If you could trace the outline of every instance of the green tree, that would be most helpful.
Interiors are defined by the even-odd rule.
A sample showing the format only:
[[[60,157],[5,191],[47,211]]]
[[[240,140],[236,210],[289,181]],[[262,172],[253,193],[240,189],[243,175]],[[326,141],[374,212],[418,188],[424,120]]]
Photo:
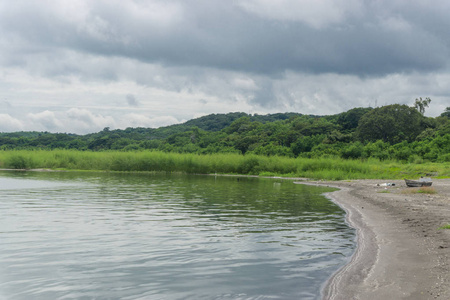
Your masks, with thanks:
[[[371,108],[353,108],[346,112],[344,112],[338,115],[337,122],[342,128],[342,130],[347,131],[353,130],[357,128],[359,121],[363,115],[364,115],[371,110],[373,109]]]
[[[431,101],[432,100],[428,97],[424,99],[423,100],[421,96],[420,98],[416,99],[415,98],[414,108],[415,108],[423,115],[425,111],[425,107],[428,107]]]
[[[355,159],[360,158],[363,154],[364,149],[363,145],[359,142],[355,142],[355,143],[350,144],[342,150],[341,155],[342,158],[349,159]]]
[[[309,152],[316,146],[322,143],[322,141],[327,137],[324,135],[316,135],[312,136],[303,136],[299,138],[296,142],[291,144],[291,149],[295,156],[297,156],[301,154],[302,153]]]
[[[444,112],[439,116],[444,117],[450,118],[450,107],[447,107]]]
[[[248,130],[250,127],[252,122],[248,116],[244,116],[232,122],[231,125],[224,129],[226,133],[231,134],[235,132],[242,132]]]
[[[326,134],[336,129],[337,129],[338,126],[327,120],[323,118],[318,118],[309,123],[305,124],[305,126],[299,130],[299,133],[305,136],[311,136],[315,135]]]
[[[373,141],[380,140],[394,144],[404,140],[411,141],[415,139],[426,127],[425,117],[415,109],[406,105],[393,104],[373,109],[362,117],[359,122],[356,133],[357,136],[360,141]]]

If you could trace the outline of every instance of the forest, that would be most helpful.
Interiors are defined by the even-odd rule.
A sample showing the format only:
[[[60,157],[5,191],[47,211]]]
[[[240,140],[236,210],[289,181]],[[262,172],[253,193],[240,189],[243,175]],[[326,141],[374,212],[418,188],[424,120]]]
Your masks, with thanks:
[[[339,114],[322,116],[293,113],[281,113],[265,115],[249,114],[237,112],[225,114],[213,114],[188,121],[184,123],[158,128],[129,128],[112,130],[106,127],[100,132],[82,135],[68,133],[26,132],[0,133],[0,150],[57,150],[68,149],[94,152],[105,151],[155,151],[167,153],[184,153],[204,155],[209,154],[227,154],[273,156],[295,158],[314,158],[365,159],[390,160],[420,164],[424,162],[450,162],[450,106],[438,117],[425,117],[424,112],[431,100],[419,98],[412,106],[395,104],[378,107],[354,108]]]

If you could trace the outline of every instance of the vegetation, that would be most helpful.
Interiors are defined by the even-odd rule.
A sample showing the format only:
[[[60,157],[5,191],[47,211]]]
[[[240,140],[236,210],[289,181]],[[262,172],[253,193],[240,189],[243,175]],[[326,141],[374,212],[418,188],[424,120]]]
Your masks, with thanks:
[[[446,229],[450,229],[450,224],[445,224],[447,225],[444,225],[438,228],[439,230]]]
[[[424,117],[423,112],[432,100],[419,98],[412,107],[396,104],[373,108],[355,108],[339,114],[327,116],[304,115],[296,113],[285,113],[266,115],[251,115],[243,113],[216,114],[203,117],[180,124],[158,128],[128,128],[124,130],[112,130],[106,128],[97,133],[81,135],[63,133],[31,132],[0,133],[0,167],[21,169],[28,168],[51,168],[126,171],[167,171],[205,173],[277,174],[331,179],[346,178],[383,178],[402,177],[406,174],[420,175],[424,172],[436,172],[441,176],[450,176],[448,169],[450,161],[450,107],[437,118]]]
[[[134,152],[112,151],[95,152],[91,151],[63,150],[12,150],[10,151],[0,151],[0,168],[21,169],[46,168],[55,169],[86,170],[157,172],[176,172],[196,174],[241,174],[267,176],[283,176],[333,180],[373,178],[398,179],[405,177],[415,177],[425,173],[437,172],[443,176],[450,176],[450,163],[444,163],[404,164],[392,161],[380,161],[376,159],[369,159],[364,161],[351,159],[345,160],[338,158],[296,158],[276,156],[266,156],[250,154],[224,153],[202,155],[198,154],[189,154],[169,153],[158,151],[138,151]]]
[[[421,114],[414,108],[403,105],[395,104],[374,109],[362,116],[358,125],[356,132],[359,140],[363,142],[366,141],[374,142],[380,140],[386,143],[395,144],[404,141],[413,142],[420,133],[431,126]]]
[[[390,190],[385,189],[385,190],[378,191],[377,193],[390,193]]]
[[[423,100],[421,96],[420,98],[416,99],[414,104],[414,108],[415,108],[422,114],[424,114],[425,110],[425,107],[428,107],[431,102],[431,99],[427,97],[427,98],[424,99]]]
[[[405,190],[402,191],[403,194],[435,194],[437,193],[435,189],[432,187],[421,187],[419,188],[409,188]]]

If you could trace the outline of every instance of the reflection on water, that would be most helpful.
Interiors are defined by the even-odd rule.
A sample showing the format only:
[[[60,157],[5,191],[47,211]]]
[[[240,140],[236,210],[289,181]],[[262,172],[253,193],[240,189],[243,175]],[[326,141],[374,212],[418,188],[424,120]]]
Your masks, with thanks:
[[[137,174],[79,173],[66,172],[39,173],[25,172],[0,172],[0,240],[0,298],[11,299],[287,299],[319,299],[321,286],[331,274],[346,262],[354,248],[354,232],[344,222],[344,213],[335,205],[320,195],[328,189],[293,184],[288,181],[251,178]]]

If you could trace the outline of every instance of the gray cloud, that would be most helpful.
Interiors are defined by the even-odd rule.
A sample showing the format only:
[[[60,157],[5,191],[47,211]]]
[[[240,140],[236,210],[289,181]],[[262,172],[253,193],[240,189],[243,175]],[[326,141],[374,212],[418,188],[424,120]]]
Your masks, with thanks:
[[[380,1],[375,3],[360,1],[284,1],[285,7],[264,0],[242,1],[237,5],[224,1],[199,0],[195,1],[80,1],[70,9],[62,4],[50,1],[44,6],[41,2],[15,1],[4,4],[0,15],[2,33],[16,41],[15,49],[20,48],[19,55],[68,49],[104,56],[121,56],[152,63],[159,63],[169,66],[197,66],[268,74],[290,70],[309,73],[330,73],[365,75],[381,75],[394,72],[425,71],[438,70],[448,65],[450,39],[444,28],[448,28],[450,22],[442,8],[449,8],[446,1],[435,1],[432,8],[419,1]]]
[[[447,107],[450,94],[449,79],[450,38],[448,34],[450,3],[444,0],[433,1],[432,5],[424,1],[385,0],[379,1],[351,0],[246,0],[232,1],[210,0],[172,0],[122,1],[118,0],[28,1],[0,1],[0,99],[7,99],[5,117],[0,130],[41,128],[45,130],[71,130],[83,132],[105,127],[127,127],[135,124],[156,126],[211,113],[224,113],[237,110],[259,113],[290,111],[317,114],[332,114],[358,106],[374,105],[376,98],[379,104],[398,103],[412,104],[416,97],[432,97],[428,113],[438,115]],[[65,122],[65,118],[72,118],[77,127]],[[127,125],[123,115],[133,116]]]
[[[139,106],[139,102],[134,95],[130,94],[127,94],[126,97],[127,102],[129,106],[135,107]]]
[[[3,101],[2,102],[2,106],[8,108],[6,109],[12,108],[12,105],[9,101],[5,100]]]

